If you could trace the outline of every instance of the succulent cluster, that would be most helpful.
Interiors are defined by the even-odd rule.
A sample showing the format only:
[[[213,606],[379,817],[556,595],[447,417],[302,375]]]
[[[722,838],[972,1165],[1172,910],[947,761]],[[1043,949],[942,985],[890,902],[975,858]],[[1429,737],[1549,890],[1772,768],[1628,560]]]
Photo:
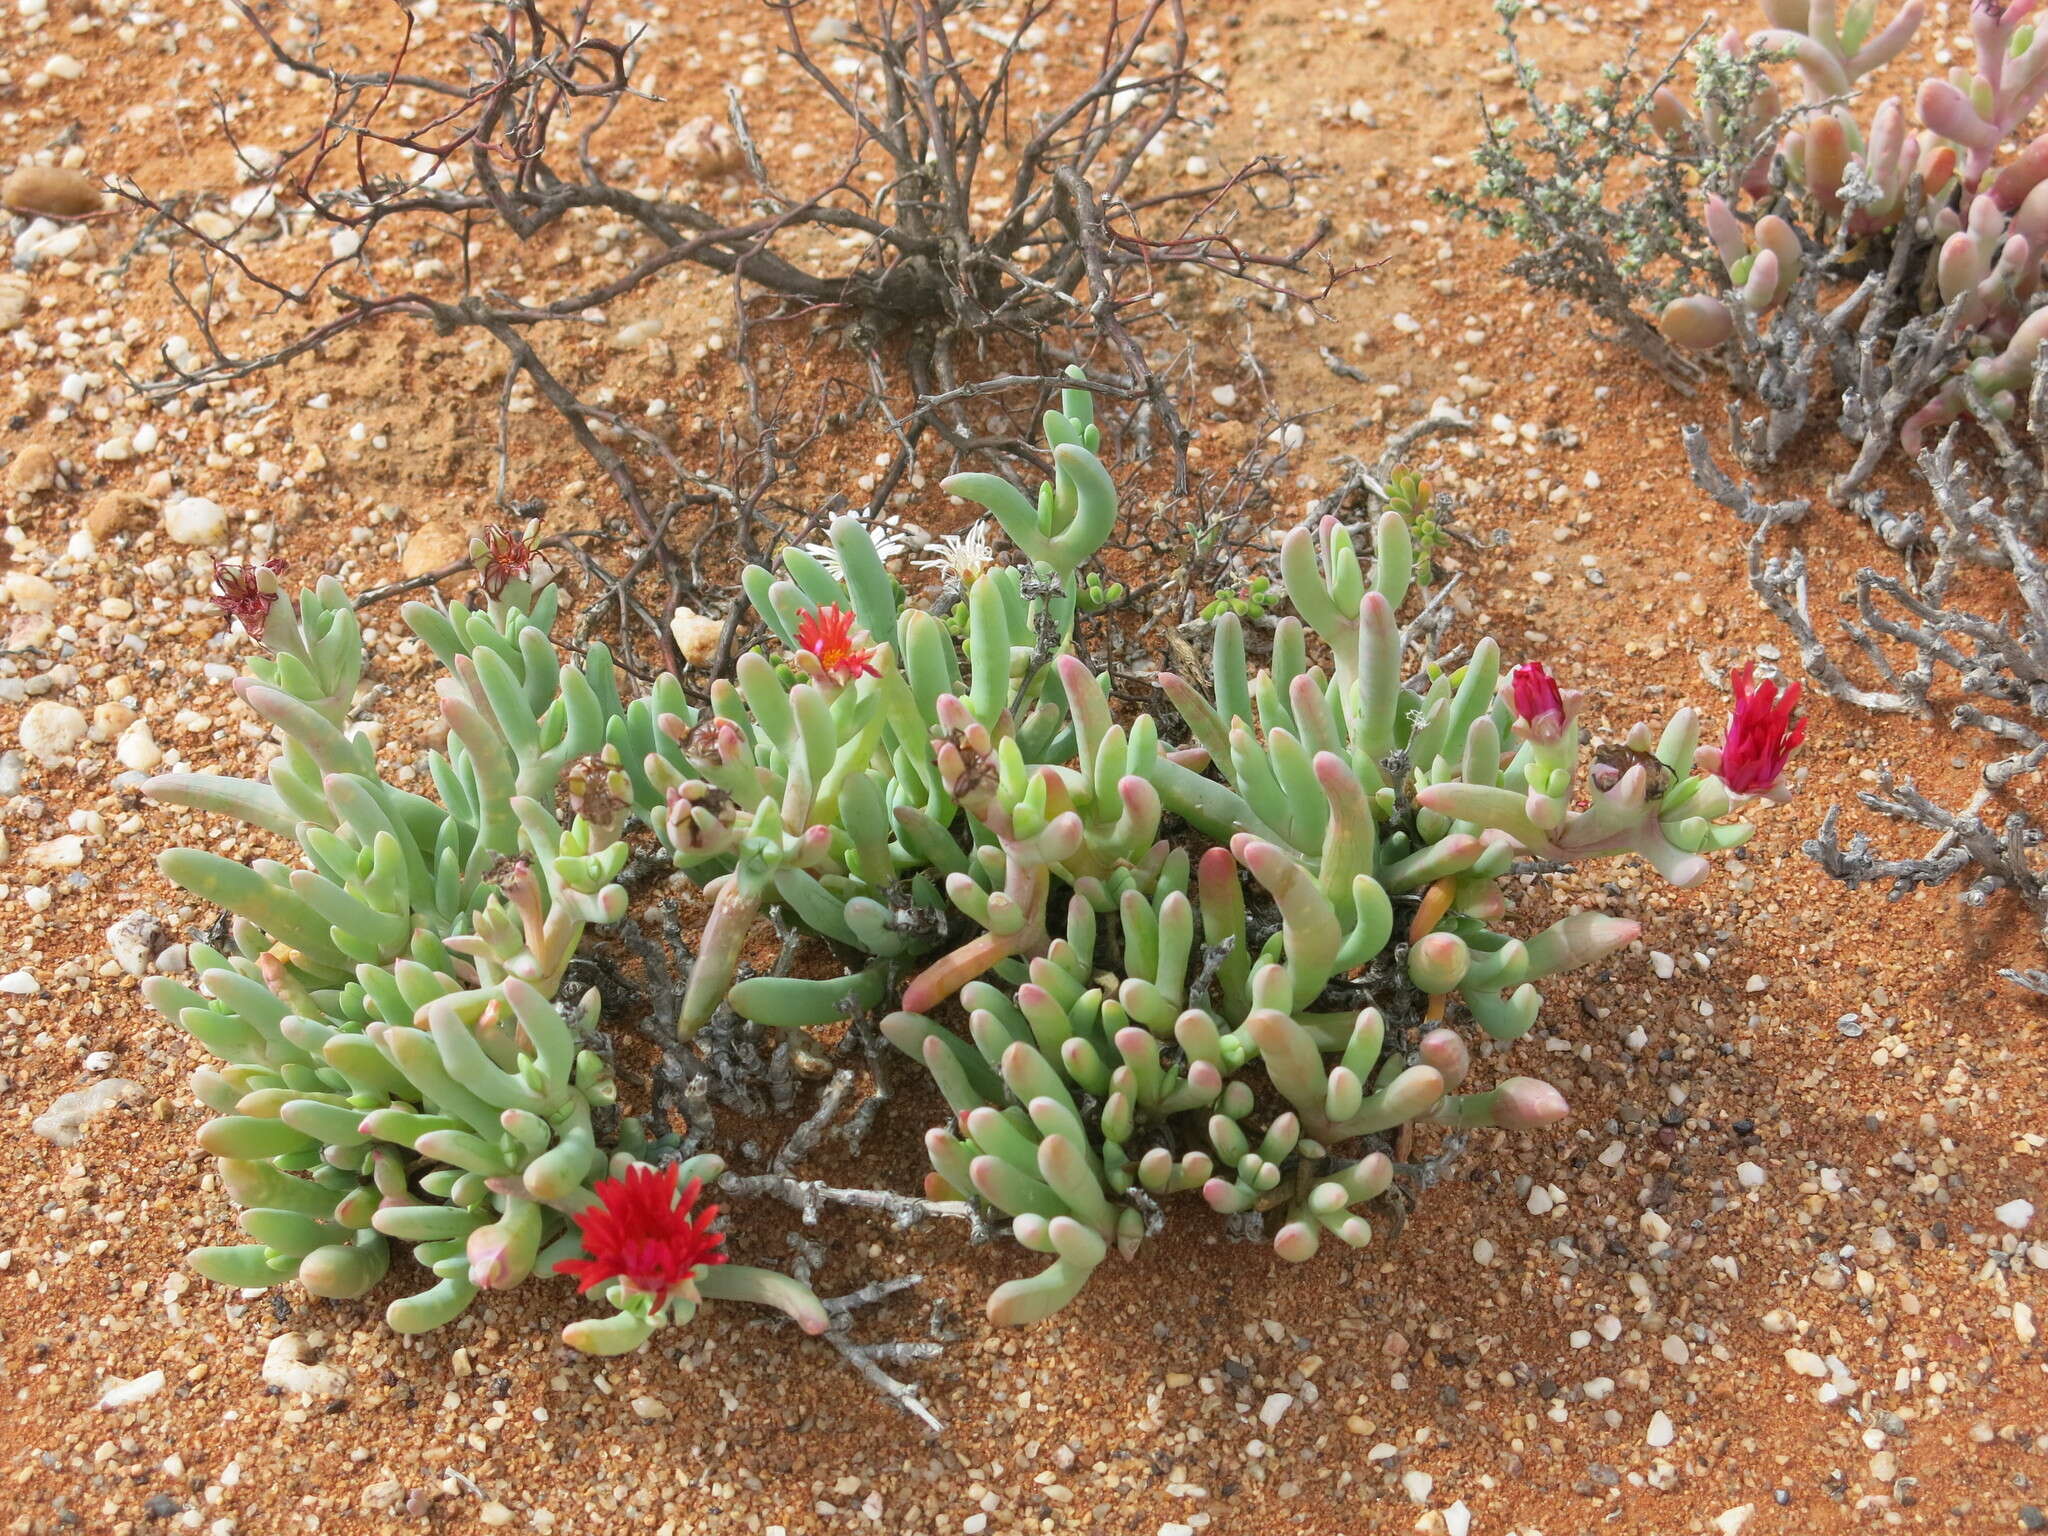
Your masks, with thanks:
[[[1151,714],[1112,711],[1110,684],[1077,654],[1076,624],[1103,588],[1088,564],[1115,527],[1118,500],[1079,375],[1045,425],[1055,474],[1034,499],[994,475],[955,475],[946,488],[989,509],[1018,554],[967,579],[957,618],[912,606],[865,524],[834,521],[828,559],[796,546],[742,580],[765,635],[695,709],[671,675],[624,704],[602,645],[569,660],[547,638],[559,600],[524,535],[495,529],[474,551],[487,600],[480,609],[409,606],[405,618],[448,672],[436,689],[449,747],[427,760],[439,803],[387,784],[349,714],[363,660],[353,614],[334,581],[284,602],[274,569],[222,571],[222,605],[263,644],[239,690],[281,743],[264,783],[182,774],[150,783],[157,799],[229,815],[297,842],[306,867],[178,849],[162,859],[174,881],[233,912],[233,954],[197,950],[198,988],[157,978],[149,996],[227,1064],[194,1079],[217,1118],[202,1129],[253,1243],[194,1255],[203,1274],[245,1286],[296,1277],[321,1295],[362,1295],[384,1276],[392,1238],[411,1244],[434,1283],[389,1308],[401,1330],[444,1323],[483,1289],[558,1270],[603,1293],[614,1313],[566,1330],[580,1349],[628,1350],[708,1296],[763,1301],[823,1330],[823,1304],[784,1276],[728,1264],[698,1195],[722,1164],[616,1112],[595,994],[555,1002],[587,928],[624,917],[628,823],[639,823],[712,900],[672,1030],[682,1043],[728,1015],[792,1032],[883,1014],[881,1034],[931,1072],[954,1117],[929,1135],[933,1197],[979,1201],[1051,1265],[994,1293],[991,1317],[1025,1324],[1069,1301],[1113,1245],[1128,1254],[1161,1219],[1160,1197],[1190,1190],[1241,1223],[1275,1212],[1282,1258],[1370,1238],[1359,1208],[1387,1189],[1411,1124],[1532,1129],[1567,1113],[1557,1090],[1523,1077],[1479,1089],[1459,1020],[1504,1043],[1533,1026],[1542,978],[1594,962],[1636,937],[1636,923],[1583,911],[1524,938],[1506,932],[1503,882],[1522,856],[1569,862],[1636,853],[1676,885],[1692,885],[1751,829],[1729,817],[1751,798],[1781,796],[1798,695],[1742,683],[1726,744],[1706,749],[1691,710],[1582,759],[1578,699],[1532,662],[1505,677],[1490,639],[1455,669],[1427,660],[1410,676],[1400,611],[1415,589],[1420,483],[1403,476],[1365,555],[1334,517],[1285,538],[1277,574],[1295,613],[1274,626],[1271,663],[1253,676],[1237,616],[1215,620],[1211,685],[1160,674],[1178,746]],[[747,946],[768,916],[835,958],[826,976],[750,972]]]
[[[1218,1213],[1276,1215],[1275,1252],[1304,1261],[1330,1236],[1359,1247],[1372,1229],[1357,1209],[1388,1189],[1404,1129],[1418,1122],[1531,1130],[1568,1112],[1554,1087],[1522,1076],[1461,1093],[1474,1065],[1452,1007],[1492,1040],[1512,1042],[1536,1022],[1539,979],[1595,962],[1637,937],[1635,922],[1578,912],[1523,940],[1494,928],[1508,908],[1500,884],[1524,854],[1568,862],[1635,852],[1679,886],[1706,878],[1708,853],[1741,844],[1751,828],[1726,818],[1750,797],[1782,795],[1784,765],[1804,726],[1769,684],[1743,699],[1726,747],[1703,749],[1689,709],[1654,739],[1645,726],[1597,754],[1582,778],[1578,701],[1532,662],[1501,678],[1498,647],[1482,640],[1464,667],[1405,678],[1398,611],[1414,586],[1414,547],[1407,520],[1391,509],[1378,520],[1370,566],[1334,517],[1283,541],[1278,571],[1295,613],[1274,628],[1272,665],[1251,675],[1241,625],[1229,614],[1214,624],[1213,694],[1169,673],[1157,681],[1193,743],[1161,751],[1151,717],[1113,725],[1095,678],[1075,656],[1056,658],[1078,761],[999,779],[999,796],[1078,781],[1077,812],[1115,797],[1128,830],[1106,875],[1078,823],[1048,871],[1069,894],[1058,933],[1031,919],[1032,944],[957,989],[965,1035],[932,1017],[929,1003],[955,989],[912,987],[882,1027],[892,1044],[926,1064],[955,1117],[928,1135],[932,1195],[980,1199],[1010,1217],[1016,1240],[1053,1262],[991,1296],[993,1320],[1028,1324],[1067,1303],[1114,1246],[1128,1256],[1161,1219],[1159,1197],[1196,1189]],[[1178,835],[1146,844],[1165,811]],[[1311,634],[1328,649],[1328,669],[1309,661]]]
[[[194,1093],[215,1115],[200,1130],[251,1243],[196,1250],[192,1267],[217,1282],[255,1288],[294,1278],[321,1297],[361,1297],[386,1276],[393,1242],[409,1245],[430,1283],[386,1308],[394,1330],[423,1332],[461,1315],[481,1289],[509,1289],[532,1275],[602,1266],[612,1317],[571,1324],[565,1341],[600,1354],[634,1347],[660,1322],[685,1322],[704,1295],[781,1305],[814,1333],[826,1325],[818,1299],[782,1275],[724,1263],[709,1245],[680,1251],[689,1262],[648,1265],[659,1230],[688,1223],[697,1180],[717,1177],[719,1159],[700,1155],[678,1170],[690,1183],[679,1208],[643,1197],[633,1203],[634,1240],[621,1248],[605,1219],[610,1196],[640,1189],[663,1142],[613,1109],[618,1092],[598,1034],[598,993],[564,1011],[554,1000],[587,927],[625,915],[627,754],[644,757],[654,737],[654,699],[621,705],[603,646],[569,663],[548,639],[560,589],[539,586],[523,534],[495,529],[476,551],[490,601],[482,610],[409,607],[408,620],[449,671],[437,690],[449,748],[427,759],[439,803],[386,782],[369,736],[349,723],[364,656],[348,594],[331,577],[290,601],[274,567],[222,567],[215,582],[219,603],[262,647],[236,688],[280,743],[264,781],[175,773],[148,783],[156,800],[225,815],[297,843],[302,867],[180,847],[159,860],[173,882],[232,914],[230,950],[193,946],[197,987],[160,975],[146,983],[147,999],[221,1060],[193,1074]]]
[[[2018,133],[2048,90],[2048,40],[2031,19],[2037,0],[1979,0],[1968,9],[1975,64],[1921,83],[1912,113],[1895,97],[1878,104],[1863,127],[1852,101],[1860,79],[1898,55],[1923,19],[1917,0],[1877,29],[1875,0],[1857,0],[1838,21],[1833,1],[1763,0],[1768,26],[1745,40],[1733,32],[1718,46],[1722,62],[1788,60],[1800,79],[1804,105],[1778,115],[1775,86],[1752,96],[1758,113],[1744,122],[1687,112],[1668,86],[1658,94],[1662,124],[1756,150],[1735,202],[1712,190],[1703,199],[1703,219],[1727,275],[1725,293],[1684,295],[1663,309],[1660,325],[1669,340],[1698,352],[1735,340],[1739,324],[1757,325],[1788,298],[1805,268],[1851,277],[1872,262],[1874,242],[1906,261],[1905,284],[1923,314],[1940,316],[1939,344],[1948,354],[1930,392],[1898,426],[1901,445],[1917,454],[1931,433],[1969,414],[2011,420],[2027,395],[2048,323],[2034,306],[2048,244],[2048,133],[2035,138],[2000,164],[1999,148]]]

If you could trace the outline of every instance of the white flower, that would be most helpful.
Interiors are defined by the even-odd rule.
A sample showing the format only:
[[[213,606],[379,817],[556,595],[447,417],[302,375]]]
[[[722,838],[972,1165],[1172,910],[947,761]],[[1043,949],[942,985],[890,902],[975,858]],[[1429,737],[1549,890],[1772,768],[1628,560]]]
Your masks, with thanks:
[[[962,585],[970,585],[994,565],[994,554],[986,522],[982,520],[962,534],[941,536],[925,546],[929,558],[915,562],[919,567],[955,577]]]
[[[911,540],[895,513],[885,513],[878,518],[872,519],[856,514],[880,559],[886,564],[907,552],[911,545]],[[843,580],[844,572],[837,548],[828,539],[801,546],[804,552],[810,555],[834,578]]]

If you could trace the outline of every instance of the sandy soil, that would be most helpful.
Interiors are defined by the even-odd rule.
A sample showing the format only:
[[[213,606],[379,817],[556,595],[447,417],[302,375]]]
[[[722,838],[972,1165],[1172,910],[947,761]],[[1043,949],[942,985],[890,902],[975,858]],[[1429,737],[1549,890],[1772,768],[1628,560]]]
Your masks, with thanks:
[[[493,376],[460,344],[396,324],[188,413],[147,408],[121,380],[180,326],[130,210],[90,223],[84,249],[29,272],[28,314],[1,344],[0,461],[45,448],[69,467],[50,490],[1,490],[11,570],[55,583],[54,613],[16,606],[0,668],[0,738],[11,748],[26,704],[62,698],[95,716],[94,736],[58,767],[1,759],[0,1109],[18,1128],[0,1147],[0,1527],[10,1532],[664,1531],[1107,1532],[1805,1532],[1862,1525],[1997,1531],[2039,1527],[2048,1497],[2048,1363],[2031,1315],[2048,1292],[2048,1229],[2011,1233],[1992,1211],[2018,1198],[2046,1207],[2043,1012],[1992,974],[2034,954],[2024,913],[1962,910],[1945,891],[1895,905],[1827,885],[1798,844],[1887,761],[1949,791],[1966,784],[1969,747],[1938,728],[1815,706],[1801,797],[1701,891],[1674,896],[1623,867],[1602,871],[1610,904],[1644,920],[1644,944],[1552,996],[1518,1059],[1565,1089],[1575,1114],[1559,1135],[1485,1135],[1393,1240],[1296,1268],[1219,1239],[1197,1211],[1036,1331],[992,1333],[979,1304],[1026,1256],[829,1215],[823,1289],[920,1271],[921,1291],[863,1324],[864,1338],[923,1337],[931,1303],[949,1308],[953,1342],[912,1377],[949,1430],[931,1440],[791,1327],[730,1307],[626,1360],[593,1363],[557,1345],[569,1288],[535,1283],[417,1341],[386,1332],[380,1306],[232,1295],[184,1274],[181,1251],[231,1234],[183,1081],[199,1052],[145,1007],[102,936],[117,917],[148,909],[179,939],[205,922],[149,865],[175,839],[253,853],[256,844],[140,802],[113,742],[138,713],[163,752],[201,767],[251,762],[261,731],[224,687],[238,649],[204,601],[206,560],[162,532],[166,498],[204,494],[231,510],[235,540],[365,585],[399,575],[401,541],[483,521],[495,465]],[[1488,550],[1462,556],[1476,622],[1590,690],[1595,729],[1722,698],[1705,674],[1787,644],[1746,592],[1736,529],[1685,482],[1676,431],[1720,404],[1681,400],[1496,272],[1505,254],[1424,202],[1428,186],[1466,183],[1476,96],[1505,101],[1484,4],[1262,2],[1200,8],[1201,55],[1225,70],[1229,109],[1172,153],[1309,155],[1343,256],[1382,263],[1335,295],[1328,319],[1227,311],[1203,332],[1208,385],[1264,386],[1306,425],[1299,503],[1440,396],[1477,414],[1479,434],[1426,452]],[[65,158],[167,190],[234,187],[212,93],[256,142],[310,122],[320,99],[283,88],[218,6],[133,10],[55,0],[38,27],[12,5],[0,27],[0,165]],[[628,125],[646,156],[752,62],[765,104],[799,113],[760,6],[717,0],[655,20],[660,95]],[[628,400],[668,398],[716,428],[732,368],[703,343],[730,301],[719,280],[677,274],[606,321],[666,314],[662,343],[592,361]],[[1527,28],[1533,50],[1580,80],[1638,29],[1661,49],[1691,23],[1685,5],[1561,13]],[[383,609],[372,654],[394,764],[417,747],[424,668]],[[876,1130],[857,1168],[825,1153],[807,1173],[913,1188],[928,1103],[907,1101]],[[140,1089],[63,1150],[28,1129],[57,1095],[112,1074]],[[1858,525],[1823,513],[1806,532],[1822,607],[1858,563],[1882,561]],[[287,1331],[347,1376],[336,1396],[281,1393],[259,1375],[268,1341]],[[520,471],[566,517],[614,511],[571,450]],[[771,1206],[734,1223],[737,1252],[783,1263],[794,1220]],[[390,16],[360,0],[321,8],[371,58]],[[1601,889],[1570,881],[1519,898],[1530,924]],[[544,289],[555,245],[487,255]],[[99,1408],[108,1386],[160,1370],[163,1388],[129,1407]],[[124,460],[94,451],[148,423],[159,443]],[[1927,73],[1942,30],[1930,22],[1906,68]],[[934,527],[958,521],[935,494],[917,512]],[[1367,374],[1363,384],[1327,369],[1320,346]]]

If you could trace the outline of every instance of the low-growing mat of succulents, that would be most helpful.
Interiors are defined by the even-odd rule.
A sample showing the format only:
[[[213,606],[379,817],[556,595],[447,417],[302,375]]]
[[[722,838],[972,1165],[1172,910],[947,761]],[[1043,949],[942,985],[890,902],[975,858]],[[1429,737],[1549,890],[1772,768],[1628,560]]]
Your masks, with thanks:
[[[171,849],[160,864],[177,885],[232,914],[225,944],[193,946],[191,980],[152,976],[146,996],[218,1059],[191,1079],[211,1117],[199,1131],[247,1241],[193,1252],[191,1267],[217,1283],[356,1299],[399,1277],[385,1320],[405,1334],[445,1326],[485,1292],[563,1276],[564,1343],[598,1355],[631,1351],[712,1301],[760,1303],[823,1333],[829,1309],[800,1277],[728,1259],[747,1205],[716,1201],[726,1165],[696,1126],[622,1113],[602,986],[564,984],[591,934],[629,920],[634,860],[702,890],[679,997],[651,1027],[701,1083],[762,1070],[735,1042],[778,1041],[816,1060],[858,1040],[928,1073],[946,1119],[913,1125],[908,1094],[883,1107],[870,1135],[923,1139],[932,1172],[898,1210],[965,1215],[1035,1255],[1030,1272],[989,1289],[989,1318],[1022,1326],[1077,1307],[1095,1270],[1130,1258],[1168,1222],[1219,1222],[1292,1263],[1374,1242],[1374,1215],[1424,1126],[1539,1132],[1569,1115],[1564,1096],[1514,1061],[1551,977],[1592,966],[1638,937],[1638,924],[1589,907],[1529,932],[1508,900],[1516,870],[1636,858],[1674,887],[1698,886],[1751,832],[1744,810],[1788,795],[1787,762],[1804,735],[1798,692],[1739,670],[1723,740],[1710,746],[1692,709],[1589,743],[1578,692],[1482,636],[1439,658],[1415,524],[1426,490],[1406,476],[1379,516],[1354,527],[1327,515],[1284,536],[1270,578],[1286,607],[1254,672],[1239,610],[1213,614],[1208,678],[1158,673],[1146,708],[1130,708],[1079,642],[1108,588],[1096,562],[1120,515],[1083,377],[1043,422],[1052,475],[1033,496],[991,473],[944,482],[994,521],[959,545],[948,612],[921,607],[859,517],[838,517],[822,550],[791,546],[740,582],[763,633],[695,707],[673,675],[628,692],[601,641],[573,653],[554,640],[562,593],[523,529],[495,527],[475,542],[476,601],[408,604],[403,619],[436,659],[445,748],[425,755],[431,797],[390,783],[354,713],[364,652],[350,596],[330,577],[294,595],[273,566],[221,566],[215,595],[250,641],[239,693],[278,744],[261,781],[178,772],[146,786],[154,800],[236,819],[292,845],[291,862]],[[805,975],[752,963],[771,934],[804,938]]]

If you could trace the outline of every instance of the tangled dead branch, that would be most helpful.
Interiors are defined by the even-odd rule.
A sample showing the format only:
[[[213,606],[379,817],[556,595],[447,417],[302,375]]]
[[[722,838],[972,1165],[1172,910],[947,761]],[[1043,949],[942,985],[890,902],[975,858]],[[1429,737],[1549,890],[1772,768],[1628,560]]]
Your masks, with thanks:
[[[388,67],[344,68],[358,48],[305,15],[234,0],[235,9],[280,67],[329,95],[319,124],[279,153],[244,144],[224,106],[219,123],[252,185],[233,197],[124,188],[170,256],[172,289],[198,338],[139,387],[156,397],[212,391],[281,366],[362,327],[394,317],[489,339],[501,356],[497,500],[509,511],[531,513],[510,430],[515,396],[527,389],[558,417],[617,494],[630,525],[625,565],[605,563],[588,535],[556,534],[590,577],[630,664],[629,630],[652,630],[666,665],[681,660],[663,617],[714,590],[705,555],[757,560],[814,526],[794,487],[808,447],[864,421],[886,432],[897,450],[867,489],[871,515],[926,477],[962,465],[1044,471],[1026,433],[1073,363],[1085,363],[1117,426],[1170,465],[1174,496],[1190,496],[1187,356],[1161,301],[1168,281],[1207,273],[1274,302],[1314,306],[1346,272],[1321,255],[1326,221],[1285,250],[1264,250],[1243,232],[1248,217],[1288,210],[1304,172],[1297,162],[1264,155],[1228,173],[1166,186],[1145,162],[1166,132],[1194,119],[1215,89],[1192,64],[1180,0],[1112,5],[1088,27],[1054,28],[1054,0],[1033,0],[997,28],[968,0],[863,0],[854,17],[817,23],[793,0],[762,0],[786,62],[848,130],[832,166],[800,189],[757,134],[743,90],[729,86],[720,117],[698,116],[668,142],[682,186],[646,186],[643,168],[599,151],[641,106],[642,35],[608,36],[547,0],[505,0],[449,63],[418,63],[436,50],[406,7]],[[561,341],[680,268],[731,277],[743,395],[721,428],[715,462],[693,464],[665,424],[594,387]],[[551,301],[507,295],[493,240],[582,235],[590,223],[598,272]],[[845,348],[863,375],[795,393],[789,355],[821,338]],[[252,302],[305,319],[256,351],[238,343]]]
[[[1749,580],[1759,599],[1795,636],[1806,675],[1831,697],[1865,710],[1936,718],[1935,695],[1960,695],[1947,714],[1951,729],[1981,731],[2002,754],[1982,766],[1979,790],[1961,811],[1945,809],[1884,772],[1879,793],[1858,796],[1868,809],[1940,835],[1927,855],[1888,859],[1861,833],[1842,845],[1836,808],[1805,848],[1831,874],[1853,885],[1889,882],[1893,895],[1948,882],[1974,866],[1978,873],[1961,896],[1966,905],[1983,906],[1999,891],[2010,891],[2039,915],[2048,934],[2048,877],[2036,862],[2045,832],[2019,807],[1992,821],[1985,814],[1993,799],[2048,762],[2048,558],[2027,529],[2040,526],[2039,490],[2001,470],[2007,501],[1979,492],[1969,466],[1958,457],[1959,427],[1916,460],[1935,516],[1913,518],[1901,576],[1861,568],[1855,573],[1855,619],[1839,623],[1857,670],[1874,676],[1874,684],[1858,683],[1811,619],[1805,552],[1767,557],[1764,543],[1774,529],[1799,522],[1809,507],[1805,501],[1763,502],[1755,485],[1736,481],[1715,465],[1701,429],[1692,426],[1684,438],[1696,485],[1757,530],[1748,545]],[[1972,567],[2009,575],[2016,604],[2003,615],[1974,612],[1955,605],[1956,581]]]

